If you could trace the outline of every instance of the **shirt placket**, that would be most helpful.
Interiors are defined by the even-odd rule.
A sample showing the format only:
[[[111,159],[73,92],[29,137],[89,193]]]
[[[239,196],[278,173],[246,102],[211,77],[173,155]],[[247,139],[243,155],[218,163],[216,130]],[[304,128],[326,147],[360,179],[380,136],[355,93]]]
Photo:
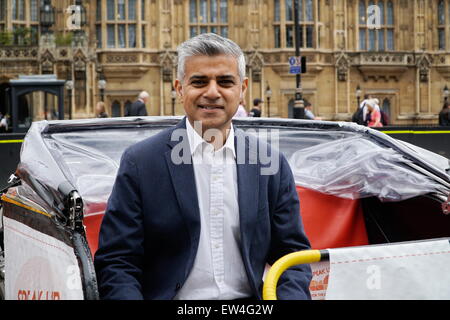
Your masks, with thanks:
[[[211,247],[213,267],[214,277],[216,284],[221,292],[224,285],[224,260],[223,247],[224,199],[223,185],[224,181],[224,167],[214,154],[212,156],[210,182],[211,189],[210,196],[210,231]]]

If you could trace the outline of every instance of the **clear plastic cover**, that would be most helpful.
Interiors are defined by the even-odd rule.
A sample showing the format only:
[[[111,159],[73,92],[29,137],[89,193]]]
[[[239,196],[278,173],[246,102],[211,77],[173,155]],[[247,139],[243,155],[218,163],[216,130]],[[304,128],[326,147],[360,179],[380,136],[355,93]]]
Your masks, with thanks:
[[[382,201],[399,201],[439,190],[442,186],[427,176],[414,170],[408,166],[411,162],[393,149],[383,147],[364,137],[352,137],[343,139],[338,142],[328,142],[297,151],[289,159],[297,185],[316,190],[323,193],[335,195],[344,198],[354,199],[375,196]]]
[[[237,127],[250,131],[273,144],[283,152],[289,161],[297,184],[304,187],[340,197],[352,199],[375,196],[384,201],[399,201],[443,189],[443,185],[423,172],[419,172],[408,165],[412,162],[400,152],[387,147],[357,126],[348,125],[346,130],[339,130],[340,125],[333,124],[333,129],[326,128],[323,124],[314,128],[311,124],[300,128],[289,126],[289,122],[275,121],[269,123],[250,121],[236,121]],[[57,121],[51,122],[53,130],[49,130],[49,122],[45,121],[33,123],[22,146],[21,159],[18,172],[24,183],[32,183],[31,187],[44,201],[50,211],[58,209],[58,202],[62,202],[62,195],[57,192],[59,185],[67,181],[77,190],[85,202],[94,203],[105,203],[111,192],[122,154],[127,147],[158,132],[177,123],[179,118],[145,117],[140,123],[133,119],[94,119],[71,121]],[[278,131],[276,144],[269,139],[268,129]]]

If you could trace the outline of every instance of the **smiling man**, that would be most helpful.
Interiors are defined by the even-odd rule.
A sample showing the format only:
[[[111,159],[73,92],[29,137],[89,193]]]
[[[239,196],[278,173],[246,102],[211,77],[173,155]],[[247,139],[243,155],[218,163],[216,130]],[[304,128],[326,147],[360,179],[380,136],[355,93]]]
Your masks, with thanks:
[[[274,174],[262,174],[265,163],[259,160],[258,150],[251,149],[262,144],[255,137],[233,127],[231,120],[244,96],[248,83],[245,73],[245,60],[242,50],[233,42],[214,34],[202,34],[183,43],[178,49],[178,72],[175,87],[185,109],[186,117],[176,126],[132,146],[124,152],[118,173],[100,231],[99,248],[94,258],[101,297],[105,299],[260,299],[262,294],[262,280],[266,263],[271,264],[286,254],[301,250],[309,249],[310,245],[304,233],[299,212],[299,203],[291,170],[284,156],[269,148],[271,156],[279,164]],[[277,294],[280,299],[308,299],[311,271],[308,266],[297,266],[286,271],[280,279]]]

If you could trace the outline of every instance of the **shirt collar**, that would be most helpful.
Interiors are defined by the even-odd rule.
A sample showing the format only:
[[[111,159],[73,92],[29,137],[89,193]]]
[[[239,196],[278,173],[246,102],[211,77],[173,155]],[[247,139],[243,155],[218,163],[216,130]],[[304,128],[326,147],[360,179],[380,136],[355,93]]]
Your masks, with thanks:
[[[186,126],[188,139],[191,152],[191,156],[194,154],[198,147],[204,143],[207,144],[207,143],[195,130],[190,123],[190,122],[186,117]],[[217,150],[216,152],[226,149],[230,150],[232,153],[234,158],[236,158],[236,154],[235,150],[234,141],[235,134],[234,133],[234,129],[233,125],[231,125],[228,134],[228,136],[224,145],[221,149]]]

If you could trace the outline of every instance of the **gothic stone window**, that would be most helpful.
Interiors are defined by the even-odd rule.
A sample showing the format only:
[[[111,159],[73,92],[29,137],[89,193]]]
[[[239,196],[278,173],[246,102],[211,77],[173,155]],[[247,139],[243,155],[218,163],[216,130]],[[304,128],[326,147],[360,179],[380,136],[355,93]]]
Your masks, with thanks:
[[[0,0],[0,32],[4,31],[5,30],[6,20],[6,0]]]
[[[191,38],[199,34],[211,32],[212,33],[220,34],[221,36],[228,37],[228,0],[189,0],[189,34]]]
[[[437,5],[437,21],[438,29],[437,27],[438,39],[438,50],[446,50],[447,45],[447,40],[450,36],[450,1],[446,0],[440,0]]]
[[[96,30],[98,45],[98,47],[103,47],[105,37],[107,48],[138,48],[137,29],[140,27],[143,31],[146,25],[145,19],[142,19],[142,14],[146,7],[145,2],[147,1],[137,0],[97,0],[96,3],[97,7],[96,16]],[[102,4],[106,4],[106,9],[104,12]],[[142,39],[139,44],[142,46]],[[103,12],[107,16],[103,17]]]
[[[274,28],[274,48],[291,48],[295,47],[295,23],[294,0],[274,0],[274,20],[273,24]],[[319,39],[318,35],[321,27],[320,20],[320,0],[298,0],[299,7],[298,8],[300,30],[300,48],[317,48],[321,45],[318,43]]]
[[[39,27],[39,11],[41,0],[0,0],[0,31],[8,31],[13,32],[13,43],[16,45],[35,45],[38,43]]]
[[[359,0],[359,49],[362,51],[391,51],[395,50],[394,31],[395,31],[394,8],[393,1],[377,0],[379,1],[369,0]]]

